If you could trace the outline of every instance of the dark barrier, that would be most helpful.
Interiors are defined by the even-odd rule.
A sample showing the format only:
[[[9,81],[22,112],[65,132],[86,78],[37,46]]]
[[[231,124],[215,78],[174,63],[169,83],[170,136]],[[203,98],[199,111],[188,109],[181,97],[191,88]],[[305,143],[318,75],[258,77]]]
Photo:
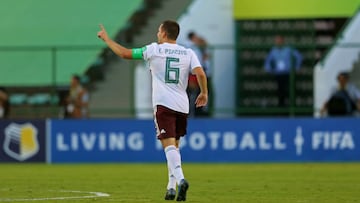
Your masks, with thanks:
[[[183,160],[189,162],[266,162],[273,161],[277,162],[320,161],[360,161],[360,128],[358,119],[307,119],[242,119],[220,120],[189,120],[188,134],[182,142],[181,149]],[[150,120],[51,120],[51,162],[160,162],[165,160],[161,147],[155,137],[154,123]]]
[[[45,129],[46,123],[44,120],[36,120],[30,121],[26,120],[0,120],[0,142],[1,146],[0,155],[0,162],[45,162],[46,158],[46,133]]]

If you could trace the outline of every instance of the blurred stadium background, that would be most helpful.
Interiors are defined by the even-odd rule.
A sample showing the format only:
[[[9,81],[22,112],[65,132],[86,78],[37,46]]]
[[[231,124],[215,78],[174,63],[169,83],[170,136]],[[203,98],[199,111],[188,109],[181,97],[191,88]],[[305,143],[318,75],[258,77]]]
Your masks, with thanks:
[[[181,27],[178,43],[186,45],[188,32],[194,31],[208,41],[211,59],[213,94],[209,118],[190,118],[188,132],[182,144],[182,156],[187,173],[195,187],[189,198],[197,202],[206,201],[227,202],[358,202],[360,147],[358,117],[330,118],[320,118],[320,109],[330,94],[332,86],[337,86],[336,75],[344,70],[351,73],[351,81],[360,88],[360,17],[359,12],[360,0],[304,0],[300,1],[276,0],[111,0],[96,1],[76,0],[0,0],[0,87],[6,88],[10,97],[10,115],[8,119],[0,119],[0,177],[5,186],[0,188],[0,201],[13,201],[20,197],[25,197],[25,201],[38,197],[59,196],[58,190],[67,190],[70,197],[75,190],[108,192],[111,197],[102,201],[155,202],[164,194],[153,193],[154,189],[161,191],[163,187],[157,183],[166,179],[163,153],[154,135],[154,125],[152,119],[150,76],[143,61],[125,61],[116,56],[97,38],[98,24],[102,23],[114,39],[129,47],[141,47],[156,40],[158,26],[164,19],[176,19]],[[304,58],[300,71],[291,73],[289,107],[278,107],[277,97],[278,89],[274,77],[264,72],[264,61],[273,43],[274,37],[279,34],[285,36],[285,40],[300,51]],[[60,115],[73,73],[81,76],[81,81],[90,93],[90,119],[63,119]],[[22,162],[61,163],[49,165],[41,164],[13,164]],[[325,164],[317,162],[339,162]],[[63,163],[89,163],[85,164],[67,164]],[[51,192],[40,189],[49,188]]]
[[[355,21],[359,1],[355,0],[348,0],[346,4],[340,1],[327,2],[323,1],[303,1],[289,5],[286,0],[278,0],[269,2],[240,0],[214,1],[181,1],[141,0],[121,2],[109,0],[106,4],[98,2],[37,0],[31,2],[24,0],[3,0],[1,10],[2,37],[0,41],[0,86],[6,87],[10,93],[11,111],[10,118],[57,118],[61,102],[68,88],[71,75],[79,74],[91,93],[90,108],[91,118],[151,117],[151,108],[148,88],[148,75],[141,67],[141,62],[131,62],[118,59],[95,37],[99,23],[103,23],[109,30],[114,39],[131,47],[139,47],[155,40],[157,25],[164,19],[177,19],[182,27],[179,43],[185,43],[187,31],[196,31],[210,43],[212,62],[214,94],[213,98],[214,104],[211,110],[213,117],[273,116],[278,114],[292,116],[311,116],[317,114],[329,91],[325,86],[336,84],[336,80],[326,80],[335,77],[340,70],[353,71],[352,80],[358,81],[358,41],[356,33],[345,35],[351,28],[359,26]],[[282,34],[290,44],[300,50],[304,57],[302,68],[292,79],[290,106],[286,108],[277,108],[277,87],[272,77],[263,71],[263,62],[273,43],[273,37],[278,34]],[[355,53],[341,58],[341,62],[336,63],[343,52]],[[211,18],[212,13],[218,17]]]

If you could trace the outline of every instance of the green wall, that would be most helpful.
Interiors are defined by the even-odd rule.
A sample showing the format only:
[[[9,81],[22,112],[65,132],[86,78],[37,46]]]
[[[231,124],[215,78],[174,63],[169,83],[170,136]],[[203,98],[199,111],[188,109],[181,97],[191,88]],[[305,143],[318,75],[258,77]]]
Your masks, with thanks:
[[[109,35],[114,36],[117,31],[126,25],[127,20],[135,10],[139,8],[143,1],[141,0],[105,0],[101,1],[85,0],[0,0],[0,27],[1,31],[0,46],[0,85],[8,85],[15,86],[24,85],[28,86],[47,85],[52,85],[52,54],[50,49],[34,50],[31,46],[41,47],[74,46],[90,45],[96,47],[91,49],[72,49],[60,50],[57,54],[56,69],[56,84],[61,85],[68,84],[71,74],[82,74],[95,60],[104,45],[96,36],[98,29],[98,24],[103,23],[108,31]],[[25,50],[15,49],[8,49],[5,47],[29,47]]]

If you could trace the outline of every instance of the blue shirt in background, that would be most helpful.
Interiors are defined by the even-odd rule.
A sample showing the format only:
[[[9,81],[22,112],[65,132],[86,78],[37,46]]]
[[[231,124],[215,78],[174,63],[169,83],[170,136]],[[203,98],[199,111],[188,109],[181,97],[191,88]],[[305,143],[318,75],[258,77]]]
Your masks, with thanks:
[[[289,74],[293,65],[296,70],[298,70],[301,66],[302,60],[302,56],[297,50],[292,48],[288,46],[285,46],[281,47],[276,47],[272,48],[265,61],[265,71],[271,73],[279,75],[282,74]]]

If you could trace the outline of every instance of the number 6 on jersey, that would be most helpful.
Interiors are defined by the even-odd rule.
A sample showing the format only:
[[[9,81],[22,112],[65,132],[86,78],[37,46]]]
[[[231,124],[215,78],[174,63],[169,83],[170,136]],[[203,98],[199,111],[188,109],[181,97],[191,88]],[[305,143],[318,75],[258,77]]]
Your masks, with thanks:
[[[179,70],[180,72],[179,68],[173,67],[171,67],[171,62],[179,62],[179,58],[167,57],[166,60],[165,80],[166,83],[171,83],[178,84],[179,82],[179,74],[180,76]]]

